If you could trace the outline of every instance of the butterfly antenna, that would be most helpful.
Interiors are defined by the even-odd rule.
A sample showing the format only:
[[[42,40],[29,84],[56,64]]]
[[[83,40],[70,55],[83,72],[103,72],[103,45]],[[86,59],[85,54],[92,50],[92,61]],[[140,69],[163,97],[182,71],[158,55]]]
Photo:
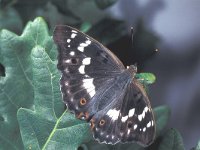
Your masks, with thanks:
[[[131,26],[131,49],[134,50],[134,42],[133,44],[134,36],[134,32],[135,34],[133,26]],[[137,61],[134,65],[136,69],[136,73],[137,71]]]
[[[134,31],[133,26],[131,26],[131,47],[133,50],[133,43]]]

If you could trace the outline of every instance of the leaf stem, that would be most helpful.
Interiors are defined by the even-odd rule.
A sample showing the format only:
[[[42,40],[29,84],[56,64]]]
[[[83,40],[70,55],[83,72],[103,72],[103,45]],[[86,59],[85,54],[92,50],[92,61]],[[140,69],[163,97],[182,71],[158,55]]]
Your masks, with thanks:
[[[49,142],[54,134],[60,122],[60,121],[64,115],[67,111],[66,109],[61,116],[60,116],[56,122],[56,123],[51,133],[43,147],[42,150],[45,150],[46,147]]]

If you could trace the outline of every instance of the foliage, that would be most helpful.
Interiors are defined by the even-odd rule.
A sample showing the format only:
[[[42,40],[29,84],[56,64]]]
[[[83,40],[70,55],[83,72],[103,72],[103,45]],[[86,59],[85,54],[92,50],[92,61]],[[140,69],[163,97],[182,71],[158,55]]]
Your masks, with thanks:
[[[61,98],[61,94],[59,88],[59,81],[60,75],[56,67],[57,61],[57,51],[51,36],[51,32],[56,24],[67,24],[78,28],[105,44],[111,43],[117,40],[127,34],[125,28],[123,21],[108,18],[100,9],[106,9],[118,0],[96,0],[92,1],[66,0],[47,0],[41,1],[37,0],[33,1],[19,0],[21,1],[11,0],[2,0],[0,3],[0,149],[13,150],[32,149],[36,150],[55,149],[67,149],[71,150],[80,149],[106,149],[143,150],[144,148],[136,144],[119,144],[112,146],[111,145],[99,144],[92,138],[88,123],[77,119],[70,113],[66,110]],[[165,130],[168,121],[170,116],[170,109],[165,105],[154,108],[157,130],[157,140],[147,149],[175,149],[183,149],[183,144],[180,134],[174,129]],[[140,73],[135,76],[145,85],[154,83],[156,78],[152,73]],[[33,22],[28,21],[36,17],[36,16],[43,16],[47,22],[46,24],[41,17],[36,18]],[[19,36],[14,33],[21,33],[23,29],[23,33]],[[90,16],[91,12],[96,15]],[[155,42],[150,41],[150,45]],[[141,48],[146,50],[146,47]],[[196,149],[199,149],[198,144]],[[149,33],[149,40],[151,38]],[[28,23],[24,28],[27,21]]]

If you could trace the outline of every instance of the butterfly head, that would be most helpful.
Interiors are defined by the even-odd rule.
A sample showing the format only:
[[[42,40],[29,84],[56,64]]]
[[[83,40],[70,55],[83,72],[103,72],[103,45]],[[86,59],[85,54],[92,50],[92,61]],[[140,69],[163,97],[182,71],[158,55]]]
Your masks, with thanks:
[[[133,75],[134,78],[137,72],[137,64],[133,64],[135,65],[131,65],[127,67],[128,71]]]

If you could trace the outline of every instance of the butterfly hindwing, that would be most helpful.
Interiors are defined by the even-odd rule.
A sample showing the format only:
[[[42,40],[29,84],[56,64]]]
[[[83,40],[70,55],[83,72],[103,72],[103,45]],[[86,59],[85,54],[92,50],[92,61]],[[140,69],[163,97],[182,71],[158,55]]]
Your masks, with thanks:
[[[91,123],[93,131],[94,138],[98,140],[100,143],[104,143],[115,144],[119,142],[125,143],[134,141],[140,144],[145,146],[151,144],[155,137],[155,122],[152,110],[145,92],[137,80],[133,80],[133,82],[129,83],[123,90],[116,100],[114,100],[118,102],[110,106],[99,112],[91,118]]]
[[[155,121],[152,109],[150,105],[149,100],[145,91],[140,83],[135,79],[133,79],[133,80],[130,84],[129,88],[127,89],[127,93],[125,97],[124,96],[124,100],[121,111],[121,117],[118,121],[119,125],[121,121],[121,123],[120,132],[124,131],[124,128],[126,128],[126,132],[124,134],[121,138],[121,142],[123,143],[128,142],[135,141],[140,144],[145,146],[146,145],[150,145],[153,141],[155,137]]]

